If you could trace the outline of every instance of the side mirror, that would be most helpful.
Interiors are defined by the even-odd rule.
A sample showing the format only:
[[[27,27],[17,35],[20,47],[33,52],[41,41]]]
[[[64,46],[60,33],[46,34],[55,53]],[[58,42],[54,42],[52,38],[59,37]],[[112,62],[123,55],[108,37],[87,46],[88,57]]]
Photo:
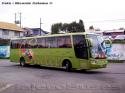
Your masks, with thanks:
[[[110,40],[104,40],[106,47],[107,48],[111,48],[112,45],[112,41]]]

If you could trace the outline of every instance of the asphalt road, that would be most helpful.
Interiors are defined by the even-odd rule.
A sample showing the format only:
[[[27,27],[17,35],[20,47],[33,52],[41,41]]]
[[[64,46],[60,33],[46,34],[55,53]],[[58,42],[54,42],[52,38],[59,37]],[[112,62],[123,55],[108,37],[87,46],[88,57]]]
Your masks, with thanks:
[[[16,63],[12,63],[8,60],[2,60],[1,58],[0,63],[0,93],[125,93],[125,63],[110,63],[107,68],[89,71],[87,72],[82,71],[78,71],[66,72],[66,71],[62,69],[48,68],[35,66],[21,67],[17,64]]]

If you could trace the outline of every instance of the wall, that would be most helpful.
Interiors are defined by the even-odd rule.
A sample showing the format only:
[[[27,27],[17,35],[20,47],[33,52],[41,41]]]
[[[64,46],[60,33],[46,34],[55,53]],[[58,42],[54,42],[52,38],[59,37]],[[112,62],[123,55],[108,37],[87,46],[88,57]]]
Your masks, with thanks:
[[[9,35],[3,35],[2,31],[3,32],[4,31],[0,29],[0,38],[4,39],[8,39],[16,37],[15,35],[15,31],[13,31],[9,30]],[[20,36],[23,36],[23,32],[20,32]]]
[[[125,60],[125,44],[115,43],[117,44],[112,44],[112,46],[109,52],[108,57],[109,60]]]
[[[2,30],[0,28],[0,38],[2,38]]]

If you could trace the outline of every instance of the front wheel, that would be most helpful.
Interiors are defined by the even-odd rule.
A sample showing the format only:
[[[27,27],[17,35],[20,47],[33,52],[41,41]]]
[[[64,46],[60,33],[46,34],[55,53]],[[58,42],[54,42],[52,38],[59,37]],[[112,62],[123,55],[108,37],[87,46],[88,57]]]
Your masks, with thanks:
[[[71,64],[71,63],[67,61],[65,65],[66,69],[67,72],[71,71],[71,67],[72,69]]]

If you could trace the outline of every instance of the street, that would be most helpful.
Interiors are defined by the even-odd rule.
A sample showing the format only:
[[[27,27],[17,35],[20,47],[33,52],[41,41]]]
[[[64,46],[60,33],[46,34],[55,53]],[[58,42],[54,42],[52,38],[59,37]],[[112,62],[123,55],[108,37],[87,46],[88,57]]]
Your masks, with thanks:
[[[88,71],[87,72],[81,71],[75,71],[67,72],[64,70],[63,69],[51,68],[35,66],[20,67],[19,64],[10,62],[8,59],[0,59],[0,93],[124,93],[125,89],[125,63],[109,63],[107,67],[107,68],[100,69]]]

